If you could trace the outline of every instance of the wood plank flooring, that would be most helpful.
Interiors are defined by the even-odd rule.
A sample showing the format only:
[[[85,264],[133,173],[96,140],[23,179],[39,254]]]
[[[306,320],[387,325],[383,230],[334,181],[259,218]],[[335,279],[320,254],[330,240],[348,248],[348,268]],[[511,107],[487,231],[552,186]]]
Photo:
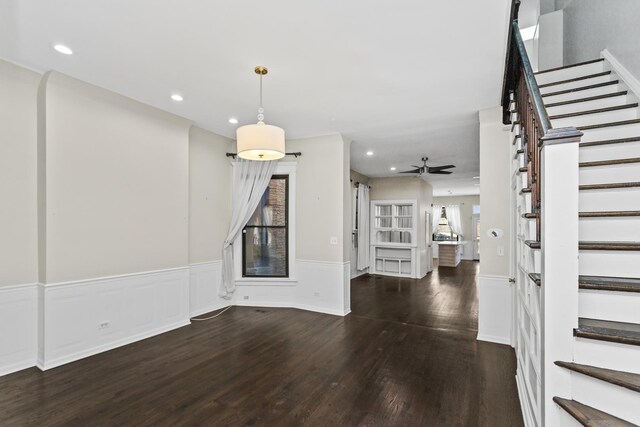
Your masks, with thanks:
[[[515,382],[515,357],[511,347],[476,341],[477,306],[475,284],[478,263],[464,262],[456,269],[442,269],[421,280],[364,277],[352,281],[352,314],[343,318],[298,310],[234,307],[212,321],[202,322],[44,372],[32,368],[0,378],[0,426],[199,426],[522,426]]]

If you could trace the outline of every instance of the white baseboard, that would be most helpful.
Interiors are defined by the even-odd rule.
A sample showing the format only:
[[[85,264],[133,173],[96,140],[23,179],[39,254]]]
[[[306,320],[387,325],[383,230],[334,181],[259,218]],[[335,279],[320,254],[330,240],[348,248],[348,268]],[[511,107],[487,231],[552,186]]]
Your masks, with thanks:
[[[622,65],[619,61],[611,52],[605,49],[601,53],[601,57],[608,61],[611,66],[616,73],[636,96],[636,97],[640,98],[640,80],[630,72],[627,68]]]
[[[43,300],[42,323],[44,327],[38,363],[41,369],[47,369],[180,327],[189,323],[189,267],[172,269],[97,279],[40,285]],[[109,325],[101,327],[105,322]]]
[[[38,304],[37,299],[37,283],[0,287],[0,376],[14,372],[34,366],[36,361],[38,336],[37,317]]]
[[[478,325],[478,334],[477,339],[479,340],[511,345],[512,315],[512,288],[509,282],[508,277],[480,275],[478,279],[478,298],[479,302]]]

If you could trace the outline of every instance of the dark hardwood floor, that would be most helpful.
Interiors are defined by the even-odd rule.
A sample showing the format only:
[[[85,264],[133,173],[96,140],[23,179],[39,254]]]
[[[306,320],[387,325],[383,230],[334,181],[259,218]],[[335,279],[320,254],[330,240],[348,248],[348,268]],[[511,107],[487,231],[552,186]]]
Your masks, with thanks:
[[[477,310],[475,283],[477,264],[465,262],[457,269],[442,269],[421,280],[364,277],[352,281],[352,314],[344,318],[291,309],[232,308],[214,320],[199,323],[44,372],[32,368],[0,378],[0,426],[46,426],[53,425],[84,426],[206,425],[229,426],[522,426],[515,382],[515,359],[511,347],[475,341]]]

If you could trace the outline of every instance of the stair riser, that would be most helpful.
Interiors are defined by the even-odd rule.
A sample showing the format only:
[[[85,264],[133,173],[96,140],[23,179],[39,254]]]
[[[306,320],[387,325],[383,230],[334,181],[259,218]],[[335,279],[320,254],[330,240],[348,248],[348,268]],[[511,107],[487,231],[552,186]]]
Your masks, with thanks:
[[[613,93],[618,92],[623,90],[627,90],[626,86],[620,83],[616,84],[608,85],[601,87],[577,91],[564,94],[552,95],[543,97],[544,104],[559,102],[584,98],[594,96]]]
[[[566,90],[597,84],[608,82],[612,80],[612,74],[576,81],[540,88],[540,91],[542,95],[549,93]],[[617,78],[613,78],[614,81]]]
[[[640,241],[640,217],[617,217],[615,218],[580,218],[579,223],[579,239],[582,241]],[[638,311],[640,314],[640,306],[638,306]]]
[[[640,294],[636,293],[622,292],[587,290],[580,290],[579,297],[579,316],[587,318],[634,323],[640,323]]]
[[[640,346],[629,345],[592,340],[584,338],[576,338],[574,344],[574,361],[577,363],[640,374],[640,363],[637,362],[640,360]]]
[[[572,127],[577,127],[590,125],[637,119],[640,110],[636,107],[627,109],[610,111],[560,119],[552,119],[551,121],[553,128]]]
[[[585,162],[629,158],[640,157],[640,141],[632,142],[612,144],[593,146],[581,146],[579,155],[580,162]]]
[[[618,95],[620,96],[606,98],[595,100],[551,107],[546,108],[549,116],[571,113],[596,109],[623,105],[636,102],[632,96],[626,95]]]
[[[640,423],[640,411],[638,411],[638,393],[628,389],[577,373],[572,373],[572,387],[573,394],[572,398],[586,405],[593,407],[627,421],[636,424]]]
[[[579,273],[583,275],[621,277],[640,277],[640,252],[634,251],[600,251],[588,250],[590,251],[581,250],[579,253]]]
[[[611,211],[634,210],[640,210],[640,188],[627,188],[625,189],[597,190],[583,190],[579,191],[579,208],[580,212],[606,210]]]
[[[627,164],[621,164],[601,166],[581,167],[579,169],[579,183],[583,185],[611,183],[634,182],[640,179],[640,163],[629,163]]]
[[[608,127],[585,130],[580,130],[584,133],[581,139],[582,142],[587,142],[622,138],[635,137],[640,136],[640,123],[634,124]]]
[[[552,71],[546,73],[536,74],[536,80],[539,85],[575,78],[581,76],[594,74],[605,71],[604,66],[604,61],[594,63]]]

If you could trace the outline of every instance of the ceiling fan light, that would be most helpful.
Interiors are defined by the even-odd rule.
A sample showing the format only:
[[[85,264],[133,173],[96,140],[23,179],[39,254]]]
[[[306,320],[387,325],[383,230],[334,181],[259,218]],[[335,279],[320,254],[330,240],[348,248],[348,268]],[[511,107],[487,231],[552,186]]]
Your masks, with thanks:
[[[237,153],[239,157],[250,160],[276,160],[285,157],[285,133],[283,129],[279,127],[262,123],[240,126],[236,131],[237,143]]]

